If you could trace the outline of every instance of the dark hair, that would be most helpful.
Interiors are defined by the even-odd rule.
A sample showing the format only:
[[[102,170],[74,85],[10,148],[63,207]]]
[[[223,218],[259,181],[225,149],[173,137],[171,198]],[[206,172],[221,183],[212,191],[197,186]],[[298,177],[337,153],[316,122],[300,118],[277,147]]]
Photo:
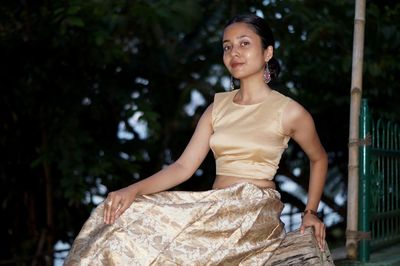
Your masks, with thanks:
[[[248,24],[261,39],[263,48],[265,49],[269,46],[272,46],[274,49],[274,43],[275,43],[272,31],[265,19],[262,18],[254,14],[241,14],[237,15],[227,22],[225,28],[232,24],[237,23],[244,23]],[[280,72],[280,67],[279,63],[276,58],[272,57],[268,62],[268,65],[272,81],[276,80]]]

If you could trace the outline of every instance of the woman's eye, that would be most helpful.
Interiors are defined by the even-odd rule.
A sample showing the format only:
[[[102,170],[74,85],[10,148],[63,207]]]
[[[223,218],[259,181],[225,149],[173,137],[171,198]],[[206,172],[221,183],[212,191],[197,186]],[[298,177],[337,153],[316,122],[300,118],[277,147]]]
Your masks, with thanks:
[[[241,46],[246,46],[250,44],[248,41],[243,41],[241,44]]]
[[[230,50],[230,46],[224,46],[223,49],[224,52],[226,52]]]

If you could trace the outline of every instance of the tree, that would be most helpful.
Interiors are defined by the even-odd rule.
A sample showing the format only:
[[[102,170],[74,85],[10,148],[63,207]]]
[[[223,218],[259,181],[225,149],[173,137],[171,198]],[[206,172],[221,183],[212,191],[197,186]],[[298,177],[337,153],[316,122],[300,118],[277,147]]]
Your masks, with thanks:
[[[37,263],[45,261],[43,255],[51,256],[54,243],[58,240],[71,242],[94,205],[94,199],[110,190],[126,185],[149,175],[177,158],[190,138],[200,114],[212,100],[214,92],[224,90],[223,84],[229,77],[222,64],[221,36],[226,19],[239,12],[256,12],[264,14],[274,30],[278,45],[275,55],[281,60],[283,69],[280,81],[275,87],[299,101],[313,114],[323,143],[330,154],[330,174],[324,200],[331,208],[344,215],[344,207],[333,200],[335,195],[346,182],[347,119],[348,115],[352,31],[353,7],[350,1],[172,1],[56,1],[51,2],[39,1],[16,1],[3,4],[0,8],[1,93],[0,100],[1,112],[0,148],[1,152],[0,171],[2,216],[14,218],[1,220],[1,238],[8,243],[8,248],[0,250],[1,259],[22,263],[39,255]],[[365,88],[374,99],[382,114],[391,116],[396,103],[380,104],[382,99],[398,97],[394,79],[397,68],[396,58],[387,56],[385,51],[396,51],[399,39],[394,21],[398,21],[399,5],[391,3],[371,3],[367,6],[367,14],[375,24],[367,24],[365,53],[367,62]],[[291,144],[279,170],[306,189],[307,183],[307,162],[297,146]],[[210,188],[215,170],[211,153],[193,178],[175,189],[201,190]],[[195,107],[193,113],[185,111],[194,91],[204,99],[204,104]],[[148,129],[145,135],[129,123],[133,116]],[[301,201],[284,196],[300,209]],[[293,174],[293,169],[301,167],[300,177]],[[382,50],[381,57],[375,54],[377,47]],[[126,136],[117,136],[123,130]],[[383,44],[379,39],[389,40]]]

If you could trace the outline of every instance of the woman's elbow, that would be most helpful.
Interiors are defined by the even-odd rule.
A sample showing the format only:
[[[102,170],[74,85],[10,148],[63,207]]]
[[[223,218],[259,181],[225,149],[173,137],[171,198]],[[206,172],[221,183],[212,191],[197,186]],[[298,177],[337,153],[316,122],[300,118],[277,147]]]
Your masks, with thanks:
[[[326,172],[328,165],[328,154],[323,150],[320,155],[316,163],[318,163],[320,166],[321,167],[325,169]]]
[[[195,170],[193,170],[185,164],[181,162],[178,160],[179,161],[175,161],[172,165],[174,168],[176,172],[176,176],[180,179],[179,180],[183,182],[187,180],[193,175],[194,171]]]
[[[324,149],[322,148],[320,151],[311,158],[310,159],[311,163],[327,164],[328,164],[328,155]]]
[[[328,162],[328,156],[327,152],[323,149],[321,153],[321,156],[320,160],[326,163]]]

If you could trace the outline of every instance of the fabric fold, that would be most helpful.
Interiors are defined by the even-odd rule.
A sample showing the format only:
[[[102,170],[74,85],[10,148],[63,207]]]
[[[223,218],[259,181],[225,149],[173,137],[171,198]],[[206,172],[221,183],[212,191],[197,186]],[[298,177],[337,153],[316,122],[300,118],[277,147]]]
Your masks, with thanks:
[[[105,225],[103,221],[103,204],[99,205],[85,224],[75,241],[68,256],[65,261],[65,265],[193,265],[264,265],[284,238],[285,234],[282,223],[279,218],[283,206],[278,191],[271,189],[263,189],[249,183],[240,183],[224,189],[218,189],[199,192],[181,192],[177,191],[165,192],[138,197],[119,219],[112,225]]]

